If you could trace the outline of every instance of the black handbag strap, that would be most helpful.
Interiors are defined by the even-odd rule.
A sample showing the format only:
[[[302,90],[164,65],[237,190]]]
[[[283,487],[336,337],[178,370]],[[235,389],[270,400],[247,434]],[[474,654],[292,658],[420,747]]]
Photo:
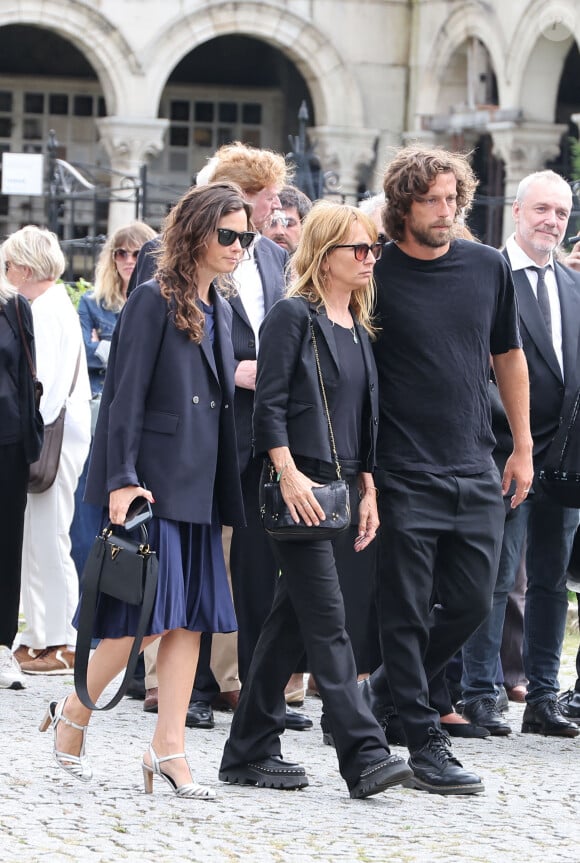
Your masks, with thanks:
[[[134,639],[128,659],[124,676],[118,690],[108,703],[100,707],[94,704],[88,692],[87,683],[87,673],[97,601],[99,592],[99,577],[88,579],[88,583],[83,583],[82,600],[79,615],[77,642],[75,655],[74,678],[76,694],[85,707],[91,710],[109,710],[116,706],[124,695],[134,675],[141,648],[141,644],[150,619],[155,600],[157,579],[152,577],[152,572],[148,570],[144,588],[144,593]],[[147,546],[147,532],[143,524],[140,528],[142,538]],[[103,532],[103,536],[111,528],[110,524]]]
[[[327,422],[329,433],[331,449],[336,468],[337,478],[341,480],[341,468],[337,453],[334,435],[330,415],[319,356],[317,343],[312,316],[309,313],[309,322],[319,381]]]

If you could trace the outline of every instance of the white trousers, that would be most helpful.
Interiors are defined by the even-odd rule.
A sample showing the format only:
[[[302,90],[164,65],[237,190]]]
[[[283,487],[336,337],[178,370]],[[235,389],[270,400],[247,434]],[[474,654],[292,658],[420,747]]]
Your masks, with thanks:
[[[76,644],[76,630],[70,624],[78,603],[79,587],[78,575],[71,556],[70,527],[74,512],[74,492],[88,452],[85,439],[80,439],[74,427],[65,427],[63,445],[57,477],[52,487],[42,494],[29,494],[25,515],[22,566],[21,604],[27,626],[20,636],[19,642],[37,650],[50,646]]]

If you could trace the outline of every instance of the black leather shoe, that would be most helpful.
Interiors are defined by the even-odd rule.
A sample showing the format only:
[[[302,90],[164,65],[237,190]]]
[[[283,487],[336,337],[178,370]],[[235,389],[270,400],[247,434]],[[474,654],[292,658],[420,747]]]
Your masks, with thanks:
[[[479,776],[464,769],[459,761],[454,757],[450,748],[450,738],[442,731],[432,727],[429,731],[429,738],[426,744],[421,748],[412,752],[408,763],[413,772],[413,777],[403,783],[408,787],[425,790],[431,793],[463,795],[480,793],[484,791],[484,786]]]
[[[489,694],[468,702],[463,705],[463,715],[467,720],[474,725],[488,729],[491,735],[498,736],[506,736],[510,734],[512,730],[510,726],[504,719],[498,709],[495,695]]]
[[[309,785],[304,768],[296,763],[284,761],[281,756],[277,755],[227,769],[220,769],[219,774],[220,781],[232,784],[253,785],[259,787],[287,790],[299,789]]]
[[[400,756],[388,754],[385,758],[371,764],[362,772],[357,783],[350,791],[350,797],[356,799],[362,799],[381,792],[392,786],[402,784],[413,776],[413,772]]]
[[[580,719],[580,692],[575,690],[569,690],[558,697],[558,703],[561,713],[566,717],[573,719]]]
[[[285,728],[288,730],[302,731],[313,727],[313,721],[304,714],[287,706],[286,711]]]
[[[186,726],[191,728],[208,729],[214,728],[215,723],[212,708],[209,703],[202,701],[192,701],[189,705],[185,722]]]
[[[547,736],[576,737],[580,732],[578,726],[563,715],[558,701],[555,696],[547,696],[538,702],[526,704],[522,722],[522,733],[533,733]]]

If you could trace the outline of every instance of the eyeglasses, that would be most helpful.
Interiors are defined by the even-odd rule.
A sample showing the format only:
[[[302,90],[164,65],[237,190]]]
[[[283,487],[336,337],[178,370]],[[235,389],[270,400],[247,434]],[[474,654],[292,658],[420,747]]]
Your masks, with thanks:
[[[371,245],[366,243],[350,244],[339,244],[332,247],[332,249],[343,248],[352,248],[353,250],[355,259],[359,262],[364,262],[367,258],[370,251],[377,262],[381,257],[384,245],[382,242],[376,242]]]
[[[136,261],[138,257],[140,249],[130,251],[123,248],[118,248],[113,251],[113,256],[114,260],[126,260],[130,255]]]
[[[247,231],[243,232],[238,232],[232,229],[222,228],[218,228],[217,231],[219,244],[223,246],[230,246],[237,240],[239,240],[240,246],[244,249],[248,248],[253,241],[256,235],[254,232]]]

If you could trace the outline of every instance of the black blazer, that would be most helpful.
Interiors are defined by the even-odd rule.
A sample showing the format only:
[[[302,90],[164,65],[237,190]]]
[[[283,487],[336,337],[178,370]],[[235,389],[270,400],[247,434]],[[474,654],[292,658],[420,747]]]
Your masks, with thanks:
[[[333,327],[324,310],[310,304],[303,298],[293,297],[278,302],[266,317],[260,331],[260,344],[254,414],[254,450],[256,455],[263,455],[273,447],[288,446],[294,456],[299,455],[329,463],[333,462],[326,416],[320,388],[309,322],[309,312],[313,319],[324,384],[329,397],[341,387],[340,367]],[[362,470],[371,472],[375,466],[375,453],[378,424],[378,389],[377,372],[368,334],[361,325],[355,322],[356,331],[362,348],[367,375],[368,399],[361,444]]]
[[[231,309],[212,287],[215,322],[215,338],[213,351],[207,332],[199,346],[174,326],[157,281],[148,281],[132,293],[121,313],[113,336],[86,487],[86,500],[107,507],[109,491],[143,481],[155,497],[154,514],[167,519],[204,524],[211,523],[214,488],[221,521],[227,524],[244,524],[233,415],[234,361],[230,336]]]
[[[580,275],[556,262],[555,269],[561,312],[564,379],[562,375],[549,335],[546,330],[537,301],[525,271],[520,269],[512,273],[518,302],[522,342],[528,365],[530,381],[530,416],[531,430],[534,442],[534,459],[537,467],[557,430],[568,400],[574,396],[580,385]],[[509,262],[509,254],[505,249],[503,253]]]
[[[44,434],[44,426],[41,414],[36,406],[35,385],[23,342],[16,307],[18,302],[24,337],[34,368],[36,363],[32,313],[29,302],[22,295],[17,294],[3,305],[2,309],[20,347],[20,354],[18,388],[18,405],[13,407],[19,413],[22,435],[22,439],[26,462],[30,465],[39,458],[42,446]]]
[[[288,256],[285,250],[267,238],[261,237],[255,247],[255,258],[263,287],[265,315],[285,293],[285,271],[288,260]],[[243,472],[249,463],[252,453],[252,417],[254,405],[254,391],[237,387],[235,391],[235,418],[240,468]],[[232,341],[236,364],[243,360],[256,360],[255,336],[239,295],[234,294],[229,299],[233,311],[232,328]]]

